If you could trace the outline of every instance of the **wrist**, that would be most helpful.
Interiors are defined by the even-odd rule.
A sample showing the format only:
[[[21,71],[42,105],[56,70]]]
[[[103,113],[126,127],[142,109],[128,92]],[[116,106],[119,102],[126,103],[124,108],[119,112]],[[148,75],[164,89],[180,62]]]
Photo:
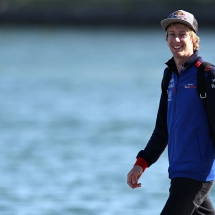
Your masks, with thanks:
[[[148,169],[148,164],[144,159],[139,157],[139,159],[138,157],[134,165],[134,166],[137,165],[141,166],[143,168],[143,172],[147,167]]]

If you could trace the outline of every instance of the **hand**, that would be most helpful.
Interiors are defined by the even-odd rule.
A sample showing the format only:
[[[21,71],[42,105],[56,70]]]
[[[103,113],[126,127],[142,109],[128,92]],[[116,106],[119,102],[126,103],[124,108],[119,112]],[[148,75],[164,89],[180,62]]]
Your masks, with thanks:
[[[141,183],[138,183],[138,181],[141,176],[143,172],[143,168],[141,166],[137,165],[135,165],[128,174],[127,177],[127,184],[133,189],[141,187]]]

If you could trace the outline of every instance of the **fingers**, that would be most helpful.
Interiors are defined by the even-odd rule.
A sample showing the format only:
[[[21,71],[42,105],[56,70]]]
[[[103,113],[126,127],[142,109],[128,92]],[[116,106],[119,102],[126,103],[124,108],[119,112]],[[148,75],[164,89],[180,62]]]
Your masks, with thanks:
[[[128,175],[127,178],[127,184],[133,189],[140,187],[141,187],[141,183],[138,183],[138,180],[136,174],[138,173],[136,172],[132,170],[131,170]]]
[[[127,184],[133,189],[141,187],[141,183],[138,183],[138,181],[140,177],[141,176],[143,171],[142,172],[142,167],[138,166],[134,166],[130,172],[128,173],[127,178]]]

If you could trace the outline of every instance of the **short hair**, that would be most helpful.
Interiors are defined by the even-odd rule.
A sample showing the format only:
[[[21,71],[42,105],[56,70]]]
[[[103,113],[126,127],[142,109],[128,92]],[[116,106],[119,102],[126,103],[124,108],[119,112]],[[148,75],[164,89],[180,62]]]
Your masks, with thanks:
[[[194,51],[199,50],[200,47],[199,42],[200,44],[200,39],[197,35],[192,29],[192,28],[185,24],[181,24],[184,26],[188,32],[191,37],[193,41],[193,47]],[[175,24],[180,24],[182,23],[173,23],[169,25],[166,29],[166,41],[168,37],[167,29],[172,26],[175,26]]]

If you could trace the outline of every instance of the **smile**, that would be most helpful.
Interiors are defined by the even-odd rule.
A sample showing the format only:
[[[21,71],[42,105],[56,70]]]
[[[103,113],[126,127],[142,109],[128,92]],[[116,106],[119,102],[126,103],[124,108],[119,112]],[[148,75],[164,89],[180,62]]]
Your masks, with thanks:
[[[184,46],[173,46],[174,49],[179,49],[183,47]]]

